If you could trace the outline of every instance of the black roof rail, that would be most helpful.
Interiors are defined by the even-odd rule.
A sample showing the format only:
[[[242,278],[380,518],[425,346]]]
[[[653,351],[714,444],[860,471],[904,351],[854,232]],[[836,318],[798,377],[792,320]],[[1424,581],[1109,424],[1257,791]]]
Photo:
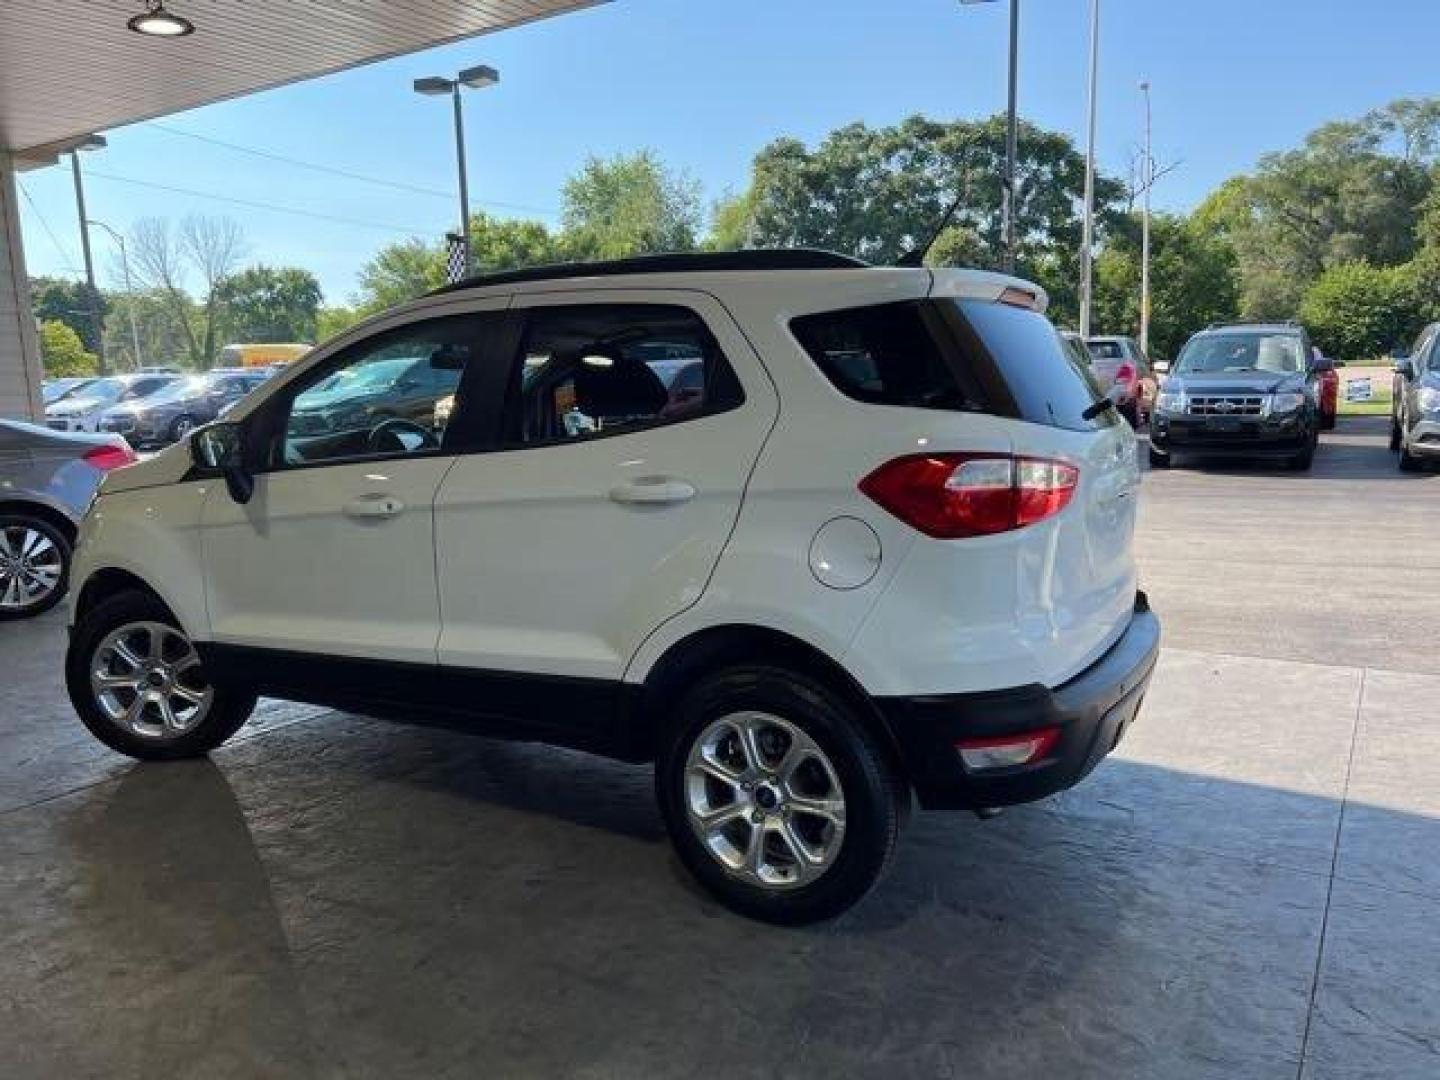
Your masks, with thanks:
[[[791,249],[761,249],[726,252],[670,253],[639,256],[620,260],[550,264],[469,277],[434,290],[426,295],[433,296],[488,286],[575,278],[667,273],[826,269],[854,269],[870,267],[868,263],[849,256],[817,249],[795,248]]]
[[[1300,328],[1301,324],[1297,319],[1242,319],[1212,322],[1206,326],[1205,330],[1211,330],[1229,327],[1260,326],[1268,325],[1285,326]]]

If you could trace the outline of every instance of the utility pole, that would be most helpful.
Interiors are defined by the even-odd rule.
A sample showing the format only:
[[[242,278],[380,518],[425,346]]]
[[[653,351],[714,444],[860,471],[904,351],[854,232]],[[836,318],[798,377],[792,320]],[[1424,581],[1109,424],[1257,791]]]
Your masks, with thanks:
[[[1017,260],[1016,217],[1018,154],[1018,49],[1020,0],[1010,0],[1009,54],[1005,198],[1004,203],[1004,221],[1006,250],[1005,267],[1008,273],[1015,273]]]
[[[462,88],[482,89],[494,86],[499,82],[499,73],[492,67],[480,65],[459,72],[454,79],[432,76],[414,80],[413,87],[417,93],[428,96],[450,95],[452,99],[461,219],[459,233],[462,248],[463,274],[467,275],[473,272],[468,183],[461,95]]]
[[[79,160],[79,148],[70,152],[79,223],[83,259],[88,289],[86,303],[95,340],[99,374],[106,374],[103,337],[103,324],[100,306],[100,296],[97,288],[88,225],[82,175]]]
[[[117,244],[120,251],[127,298],[128,321],[130,326],[136,370],[144,366],[142,356],[135,309],[136,302],[127,250],[123,235],[102,221],[90,220],[89,224],[97,226],[105,230]]]
[[[1139,84],[1145,100],[1145,130],[1144,159],[1142,167],[1143,199],[1141,306],[1140,349],[1148,358],[1151,311],[1151,191],[1154,181],[1154,159],[1152,153],[1152,117],[1150,83],[1147,79]]]
[[[1095,158],[1100,0],[1090,0],[1090,43],[1088,93],[1088,130],[1084,192],[1084,212],[1081,260],[1082,264],[1080,306],[1080,335],[1088,338],[1091,332],[1094,222]]]

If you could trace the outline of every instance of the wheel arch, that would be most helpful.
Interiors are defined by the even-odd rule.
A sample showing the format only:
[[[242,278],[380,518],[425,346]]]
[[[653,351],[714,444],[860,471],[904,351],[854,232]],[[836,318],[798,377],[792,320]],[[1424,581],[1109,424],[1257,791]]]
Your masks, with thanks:
[[[180,622],[173,606],[152,586],[137,574],[119,567],[109,566],[99,568],[91,572],[75,596],[73,604],[73,620],[78,623],[88,612],[101,602],[127,591],[137,591],[149,595],[163,605],[176,622]]]
[[[908,778],[896,741],[876,706],[856,678],[842,665],[815,646],[787,632],[759,625],[727,624],[699,629],[669,646],[647,672],[644,682],[638,686],[631,717],[641,758],[653,758],[666,722],[667,709],[696,681],[720,669],[749,663],[785,669],[812,678],[840,696],[851,708],[889,758],[898,775]]]
[[[51,504],[26,498],[0,500],[0,515],[14,513],[42,520],[58,530],[73,548],[77,538],[78,527],[73,519]]]

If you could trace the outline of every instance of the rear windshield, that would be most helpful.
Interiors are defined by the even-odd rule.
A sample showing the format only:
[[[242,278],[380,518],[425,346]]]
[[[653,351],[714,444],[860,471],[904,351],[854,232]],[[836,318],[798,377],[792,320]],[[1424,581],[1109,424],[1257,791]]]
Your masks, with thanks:
[[[830,382],[845,395],[865,402],[897,406],[984,412],[1064,428],[1087,430],[1112,424],[1115,418],[1105,413],[1088,420],[1083,415],[1100,398],[1090,373],[1077,361],[1052,325],[1041,314],[1011,305],[975,300],[936,299],[870,306],[801,317],[791,321],[792,332]]]
[[[1124,353],[1120,343],[1113,341],[1103,341],[1091,340],[1088,344],[1089,351],[1097,359],[1118,361],[1124,359]]]

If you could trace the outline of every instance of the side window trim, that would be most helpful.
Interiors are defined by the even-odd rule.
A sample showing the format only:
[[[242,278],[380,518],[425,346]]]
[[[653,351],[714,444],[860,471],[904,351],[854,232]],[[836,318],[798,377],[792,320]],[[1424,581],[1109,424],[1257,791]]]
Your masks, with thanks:
[[[274,461],[275,451],[284,437],[284,424],[296,398],[304,391],[345,366],[361,350],[374,347],[381,339],[441,321],[466,319],[474,323],[469,341],[481,361],[468,363],[456,391],[456,414],[451,423],[467,434],[474,429],[465,418],[460,396],[472,373],[484,368],[483,358],[497,324],[503,322],[508,308],[460,309],[421,313],[415,318],[345,342],[263,404],[257,412],[246,418],[247,442],[253,439],[250,468],[257,474],[282,473],[382,461],[408,460],[439,456],[452,456],[465,451],[458,443],[452,445],[449,424],[439,446],[403,453],[350,455],[298,463]]]

